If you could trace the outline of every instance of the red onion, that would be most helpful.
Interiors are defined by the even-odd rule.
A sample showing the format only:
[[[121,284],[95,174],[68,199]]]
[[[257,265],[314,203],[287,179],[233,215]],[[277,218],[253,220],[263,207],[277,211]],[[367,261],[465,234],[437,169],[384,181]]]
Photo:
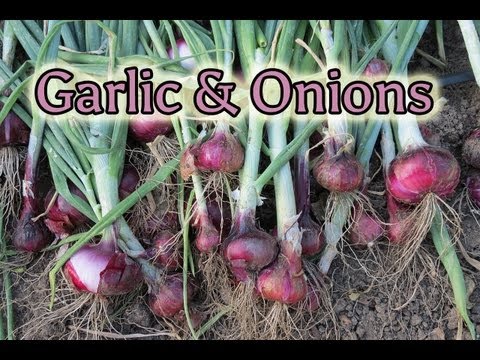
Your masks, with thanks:
[[[281,252],[274,263],[261,271],[257,280],[257,288],[263,298],[267,300],[275,301],[287,304],[294,304],[304,299],[307,295],[307,284],[303,269],[301,258],[301,248],[295,249],[286,241],[283,241]]]
[[[130,292],[142,282],[142,274],[139,265],[123,253],[115,251],[115,246],[109,241],[103,241],[96,245],[88,244],[79,249],[68,261],[65,265],[64,270],[66,276],[74,287],[78,290],[106,296],[124,294]]]
[[[0,148],[7,146],[27,145],[29,140],[30,130],[29,128],[14,112],[10,111],[0,125]],[[3,107],[3,104],[0,102],[0,111]]]
[[[364,176],[363,168],[355,156],[345,152],[329,157],[326,154],[324,159],[317,163],[313,170],[313,173],[318,183],[323,187],[330,191],[339,192],[350,192],[358,189],[362,184]]]
[[[195,240],[195,244],[198,250],[204,253],[208,253],[212,251],[221,243],[221,239],[219,231],[215,227],[212,222],[208,214],[201,214],[196,217],[194,225],[198,230]]]
[[[247,216],[237,218],[231,232],[224,243],[224,257],[226,258],[235,277],[239,281],[245,282],[249,277],[249,272],[257,272],[271,263],[276,257],[278,252],[277,241],[274,237],[256,228],[254,224],[254,219]]]
[[[161,230],[158,234],[153,241],[153,247],[146,250],[147,257],[152,260],[155,265],[168,271],[172,271],[176,270],[180,267],[182,260],[181,254],[176,247],[177,243],[176,235],[167,230]]]
[[[120,200],[123,200],[135,191],[140,181],[140,177],[135,167],[129,164],[125,164],[123,171],[122,177],[119,186],[119,194]]]
[[[325,238],[320,225],[315,222],[311,217],[308,211],[303,211],[301,216],[299,217],[298,222],[299,226],[302,231],[302,255],[307,256],[312,256],[318,254],[323,248],[325,244]]]
[[[49,230],[58,238],[62,239],[68,237],[76,227],[83,225],[88,221],[88,218],[70,204],[59,194],[58,195],[53,205],[49,210],[44,221]],[[74,185],[70,183],[68,186],[72,195],[79,197],[86,201],[85,195]],[[48,207],[55,193],[55,189],[51,188],[47,195],[44,202],[45,210]]]
[[[176,45],[178,49],[178,54],[180,58],[183,57],[191,56],[192,54],[187,44],[184,39],[179,39],[176,41]],[[193,58],[190,58],[183,60],[180,62],[181,66],[187,70],[192,71],[195,69],[196,65],[195,59]],[[170,59],[174,59],[174,52],[172,47],[171,46],[168,50],[168,55]]]
[[[142,228],[144,234],[148,235],[149,237],[153,237],[158,231],[167,230],[167,231],[172,230],[178,229],[179,225],[178,222],[178,218],[176,213],[171,211],[158,212],[160,213],[155,212],[149,216],[145,221]],[[147,241],[148,245],[152,243]]]
[[[207,208],[210,219],[212,223],[220,234],[228,234],[230,230],[232,222],[231,209],[228,202],[222,200],[218,198],[213,198],[209,197],[211,198],[207,198]]]
[[[478,173],[468,176],[468,177],[466,181],[466,185],[468,192],[468,194],[472,202],[478,207],[480,207],[480,173]]]
[[[49,244],[53,240],[51,235],[43,222],[41,221],[32,222],[32,218],[36,217],[38,211],[32,210],[31,205],[24,205],[20,218],[16,226],[13,237],[13,244],[16,249],[20,251],[32,252],[36,252],[41,250]]]
[[[349,230],[349,234],[348,238],[349,242],[353,245],[362,246],[372,246],[375,240],[379,238],[384,234],[385,230],[383,224],[374,217],[369,214],[365,211],[361,209],[357,206],[355,209],[355,213],[353,223]]]
[[[387,227],[387,237],[391,244],[402,244],[407,240],[404,235],[405,233],[405,223],[403,222],[410,214],[411,210],[409,206],[398,202],[387,191],[387,211],[389,215],[389,223]]]
[[[180,167],[182,176],[185,180],[197,169],[203,171],[215,171],[231,173],[239,170],[243,166],[244,158],[244,150],[238,139],[228,132],[220,131],[215,131],[213,135],[207,140],[189,146],[182,156]]]
[[[388,75],[387,74],[389,73],[389,68],[386,62],[380,59],[376,58],[374,58],[369,62],[364,70],[363,75],[369,78],[371,78]]]
[[[480,170],[480,128],[475,128],[469,135],[465,141],[463,148],[463,158],[467,164],[476,168]]]
[[[132,137],[136,140],[144,143],[148,143],[154,141],[158,136],[163,135],[168,135],[172,131],[173,127],[171,120],[169,116],[158,113],[155,113],[150,115],[144,114],[133,115],[130,120],[129,125],[129,132]]]
[[[421,146],[404,152],[393,160],[387,172],[386,183],[387,189],[394,198],[401,202],[409,204],[417,204],[429,193],[433,193],[441,197],[446,197],[452,194],[458,184],[460,176],[460,167],[458,163],[451,153],[447,150],[439,147],[427,146]]]
[[[420,131],[424,140],[430,145],[435,146],[439,146],[440,144],[440,135],[436,132],[432,131],[429,127],[422,123],[423,124],[419,124]]]
[[[180,272],[176,274],[171,274],[166,276],[161,283],[156,283],[150,284],[148,302],[150,308],[154,314],[161,317],[168,318],[175,316],[178,313],[183,310],[184,306],[183,289],[183,276]],[[193,298],[197,290],[197,289],[192,280],[189,279],[187,287],[187,297],[189,301]]]

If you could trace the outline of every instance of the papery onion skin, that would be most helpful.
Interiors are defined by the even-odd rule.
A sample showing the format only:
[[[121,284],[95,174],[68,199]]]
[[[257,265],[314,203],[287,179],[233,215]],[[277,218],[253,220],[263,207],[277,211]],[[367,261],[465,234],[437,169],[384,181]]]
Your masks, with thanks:
[[[55,188],[52,188],[47,194],[44,203],[45,210],[48,210],[44,222],[48,229],[58,238],[62,239],[67,237],[74,231],[76,227],[86,224],[88,222],[88,218],[65,200],[59,193],[56,199],[50,209],[47,208],[50,204],[55,193]],[[87,200],[84,194],[74,185],[70,183],[68,186],[71,193],[85,201]]]
[[[354,155],[344,152],[338,154],[331,157],[326,156],[316,164],[313,170],[314,177],[321,186],[330,191],[335,192],[351,192],[359,189],[363,182],[364,176],[364,171],[361,165]]]
[[[180,163],[181,176],[185,180],[189,178],[196,170],[232,173],[241,169],[244,162],[244,150],[237,138],[228,132],[216,131],[209,139],[188,146],[182,155]]]
[[[302,255],[307,256],[313,256],[319,253],[323,248],[325,244],[325,237],[322,231],[322,227],[313,220],[308,212],[304,211],[298,220],[299,227],[302,231]]]
[[[442,198],[448,197],[454,192],[459,182],[460,176],[460,167],[457,161],[449,151],[440,147],[428,146],[423,146],[406,151],[395,158],[392,162],[388,170],[386,178],[386,187],[390,194],[398,201],[409,204],[418,204],[427,194],[432,193]]]
[[[153,313],[157,316],[165,318],[171,318],[184,309],[183,286],[183,275],[179,273],[167,275],[156,284],[150,284],[150,288],[148,298],[148,304]],[[195,295],[198,289],[189,277],[187,287],[187,298],[189,302]]]

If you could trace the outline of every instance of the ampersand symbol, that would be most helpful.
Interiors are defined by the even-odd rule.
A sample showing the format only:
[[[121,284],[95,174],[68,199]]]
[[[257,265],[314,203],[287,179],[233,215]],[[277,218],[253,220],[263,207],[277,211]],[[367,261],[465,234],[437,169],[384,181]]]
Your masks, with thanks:
[[[219,114],[224,111],[233,117],[237,116],[241,109],[236,105],[230,102],[231,96],[236,87],[236,84],[232,82],[228,83],[218,83],[213,87],[209,84],[208,79],[212,78],[218,81],[222,80],[224,73],[223,71],[215,69],[203,69],[198,75],[197,82],[198,80],[199,88],[195,91],[194,98],[194,103],[198,110],[204,114],[213,115]],[[207,98],[211,100],[215,105],[207,104]]]

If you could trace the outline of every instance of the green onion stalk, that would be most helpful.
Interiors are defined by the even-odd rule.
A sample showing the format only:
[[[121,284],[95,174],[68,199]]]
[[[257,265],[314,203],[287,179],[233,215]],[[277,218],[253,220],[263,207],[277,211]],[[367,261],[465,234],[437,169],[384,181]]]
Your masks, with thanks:
[[[293,179],[290,164],[286,162],[274,176],[274,181],[277,221],[277,235],[280,246],[280,252],[275,261],[258,273],[257,288],[263,298],[269,300],[287,304],[295,304],[305,299],[307,292],[307,284],[302,262],[302,233],[299,227]],[[276,54],[272,54],[275,58],[275,65],[284,68],[288,67],[291,62],[296,38],[304,38],[307,22],[293,21],[285,21],[278,41]],[[270,158],[272,162],[276,160],[277,156],[287,145],[287,138],[286,133],[290,123],[290,114],[283,113],[268,119],[267,126],[269,147],[271,154]]]
[[[196,200],[193,225],[197,228],[195,244],[199,251],[203,253],[210,253],[217,249],[221,242],[222,235],[229,231],[222,228],[223,218],[223,199],[206,199],[204,185],[203,187],[201,172],[232,173],[239,171],[243,165],[244,157],[244,150],[238,139],[230,132],[230,120],[228,116],[216,119],[213,131],[208,136],[201,132],[195,140],[191,130],[192,124],[187,118],[188,114],[183,113],[180,119],[182,131],[183,141],[187,146],[182,156],[180,168],[182,177],[186,181],[191,175]],[[196,61],[203,69],[214,65],[225,72],[222,82],[230,82],[232,77],[233,51],[233,20],[210,21],[211,22],[215,52],[215,59],[204,60],[201,56]],[[178,24],[190,49],[195,53],[207,49],[199,33],[195,33],[192,28],[180,21]],[[207,200],[211,206],[219,207],[219,212],[222,218],[214,222],[208,208]]]
[[[330,191],[330,195],[327,204],[326,220],[324,226],[326,245],[319,262],[319,268],[323,275],[327,273],[333,260],[338,253],[337,246],[343,235],[343,229],[348,220],[354,201],[354,192],[360,188],[364,177],[363,168],[353,153],[354,140],[349,133],[349,127],[345,114],[329,114],[327,118],[328,128],[325,132],[323,157],[315,166],[313,172],[316,179],[320,185]],[[335,33],[331,28],[330,20],[319,20],[320,30],[319,36],[325,56],[328,70],[334,72],[338,66],[340,53],[345,43],[345,21],[335,21]]]
[[[245,158],[240,177],[239,190],[232,226],[229,236],[223,242],[223,254],[236,280],[246,284],[255,282],[257,273],[272,262],[277,257],[277,242],[275,238],[257,227],[255,217],[257,205],[261,204],[260,195],[262,188],[274,174],[278,171],[278,167],[271,172],[269,178],[257,186],[256,181],[259,174],[259,168],[265,121],[265,117],[259,113],[253,104],[249,103],[247,124],[248,128],[247,142],[245,149]],[[243,74],[247,82],[251,81],[258,72],[265,68],[267,62],[265,48],[259,47],[255,33],[255,21],[237,20],[234,24],[239,56]]]

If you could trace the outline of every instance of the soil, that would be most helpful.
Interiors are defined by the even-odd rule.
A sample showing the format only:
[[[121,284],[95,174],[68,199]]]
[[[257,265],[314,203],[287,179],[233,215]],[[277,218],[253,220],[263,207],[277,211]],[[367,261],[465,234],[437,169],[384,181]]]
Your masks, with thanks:
[[[371,280],[353,258],[335,259],[330,276],[331,286],[331,299],[335,317],[319,319],[314,328],[310,329],[308,337],[322,339],[329,338],[352,339],[470,339],[468,331],[460,329],[457,313],[451,301],[452,295],[446,280],[446,275],[436,260],[433,277],[412,273],[418,280],[416,290],[407,289],[402,296],[385,286],[380,286]],[[164,322],[154,318],[144,301],[146,289],[141,289],[125,298],[119,298],[107,308],[111,325],[105,327],[109,333],[75,331],[75,326],[81,327],[78,319],[86,315],[87,305],[75,312],[76,322],[69,316],[47,323],[34,323],[28,322],[48,313],[48,277],[45,273],[54,254],[46,254],[30,261],[28,266],[21,267],[25,272],[13,273],[15,306],[15,316],[17,327],[16,337],[40,339],[111,337],[140,337],[160,339],[169,337],[173,334],[178,337],[186,337],[185,327],[181,321]],[[463,140],[473,128],[480,125],[480,90],[474,81],[446,87],[442,93],[447,102],[441,112],[426,125],[440,136],[441,145],[451,150],[457,159],[461,159],[461,149]],[[423,58],[417,55],[411,65],[415,69],[434,74],[451,73],[469,69],[468,58],[458,26],[455,21],[447,21],[445,30],[448,65],[445,70],[440,70]],[[480,333],[480,274],[459,254],[467,282],[470,317]],[[462,217],[463,234],[460,239],[471,256],[480,255],[480,226],[464,207]],[[437,57],[434,30],[430,25],[419,48]],[[462,181],[455,195],[448,203],[456,208],[461,197],[465,178],[469,168],[462,162]],[[385,202],[382,196],[371,194],[373,205],[385,217]],[[380,171],[369,188],[374,191],[384,191],[382,175]],[[324,200],[324,195],[314,186],[312,190],[317,209]],[[434,259],[435,252],[430,238],[424,241],[424,249]],[[62,293],[56,297],[63,298],[66,304],[71,293],[65,285],[61,285]],[[358,252],[360,258],[368,259],[371,255],[366,250]],[[54,310],[62,307],[61,301],[57,300]],[[384,251],[385,245],[379,244],[376,251]],[[207,338],[215,338],[214,334],[207,333]],[[377,161],[373,168],[378,168],[381,162]],[[102,318],[101,311],[93,313]]]

